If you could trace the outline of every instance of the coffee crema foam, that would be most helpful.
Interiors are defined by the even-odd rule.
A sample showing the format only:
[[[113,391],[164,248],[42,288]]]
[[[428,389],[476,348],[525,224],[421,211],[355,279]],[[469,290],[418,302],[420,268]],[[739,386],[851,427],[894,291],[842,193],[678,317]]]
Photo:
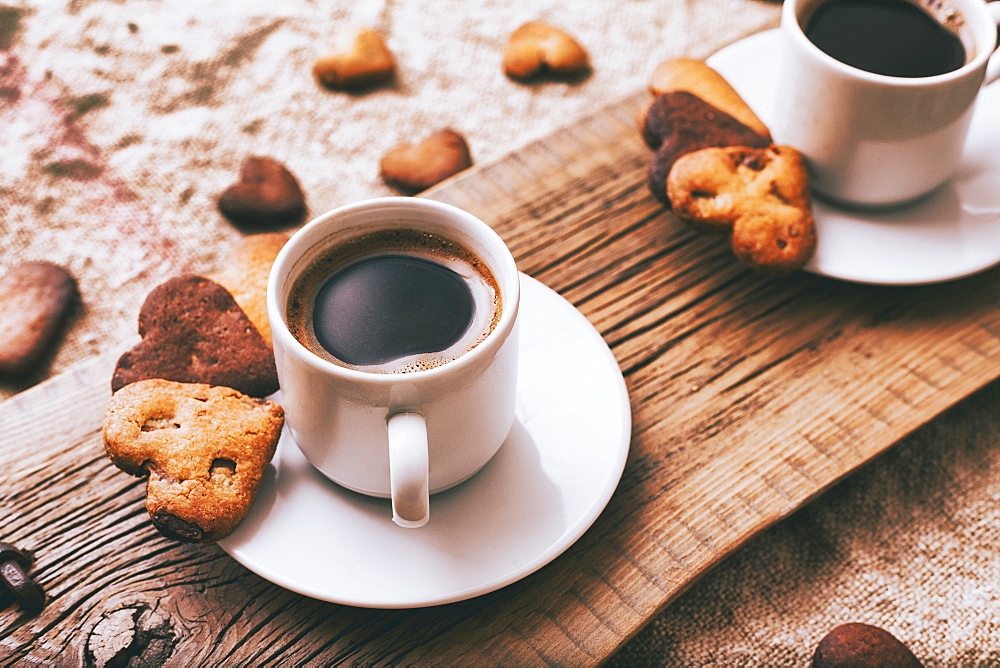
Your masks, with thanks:
[[[949,3],[941,0],[909,0],[915,3],[941,25],[957,36],[964,48],[966,54],[965,63],[970,62],[976,56],[976,45],[970,29],[961,13]]]
[[[973,61],[977,51],[974,37],[961,12],[946,0],[907,0],[925,12],[940,25],[955,35],[962,44],[965,51],[965,59],[963,65]]]
[[[306,269],[295,279],[287,301],[286,318],[290,332],[312,353],[339,366],[369,373],[390,374],[409,373],[432,369],[454,361],[473,349],[493,331],[502,314],[502,302],[497,280],[482,260],[463,246],[439,236],[410,229],[401,228],[379,231],[338,242],[309,263]],[[449,269],[462,278],[471,293],[474,306],[472,321],[461,337],[444,350],[408,355],[377,364],[353,364],[337,358],[320,343],[313,326],[316,297],[325,284],[337,274],[357,263],[380,256],[408,256],[432,262]]]

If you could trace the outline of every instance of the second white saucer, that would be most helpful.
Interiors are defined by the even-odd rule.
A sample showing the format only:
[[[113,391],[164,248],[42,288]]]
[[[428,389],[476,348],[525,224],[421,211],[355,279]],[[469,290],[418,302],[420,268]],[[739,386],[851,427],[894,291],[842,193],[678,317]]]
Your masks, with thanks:
[[[469,481],[432,497],[430,522],[420,529],[403,529],[392,522],[389,501],[355,494],[329,481],[305,460],[286,430],[251,511],[237,530],[219,545],[244,566],[276,584],[311,597],[349,605],[382,608],[422,607],[467,599],[505,586],[548,564],[583,535],[604,509],[622,475],[630,441],[631,417],[627,391],[617,362],[599,333],[569,302],[536,280],[522,274],[521,345],[515,426],[497,455]]]

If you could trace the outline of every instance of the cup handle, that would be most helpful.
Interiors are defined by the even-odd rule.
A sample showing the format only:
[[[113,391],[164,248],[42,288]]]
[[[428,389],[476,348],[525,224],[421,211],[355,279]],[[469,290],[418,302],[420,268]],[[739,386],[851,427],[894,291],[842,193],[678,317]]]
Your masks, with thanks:
[[[404,412],[387,417],[389,451],[390,487],[394,523],[402,527],[417,528],[426,524],[429,518],[429,461],[427,432],[425,418],[417,413]]]
[[[986,72],[984,84],[990,84],[1000,78],[1000,49],[995,50],[989,61]],[[987,3],[987,7],[996,23],[1000,26],[1000,0],[996,0]]]

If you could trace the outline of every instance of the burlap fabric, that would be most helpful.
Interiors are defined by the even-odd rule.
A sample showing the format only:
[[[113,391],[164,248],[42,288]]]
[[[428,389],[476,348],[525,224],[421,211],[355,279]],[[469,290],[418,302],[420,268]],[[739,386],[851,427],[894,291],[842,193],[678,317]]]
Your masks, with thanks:
[[[379,178],[379,159],[392,147],[449,125],[466,136],[476,163],[487,163],[643,86],[656,62],[675,55],[706,56],[724,44],[775,22],[777,6],[757,0],[607,2],[500,0],[473,2],[304,0],[258,3],[242,0],[198,1],[9,0],[0,6],[0,243],[3,270],[24,259],[47,259],[67,266],[79,281],[86,305],[45,377],[91,355],[117,350],[134,335],[137,307],[152,287],[180,271],[212,272],[240,233],[219,216],[215,203],[219,193],[236,180],[242,160],[250,154],[268,155],[284,162],[301,181],[312,215],[367,197],[394,194]],[[590,52],[594,73],[583,81],[526,86],[510,82],[501,71],[502,51],[510,33],[524,21],[544,19],[574,35]],[[311,71],[314,60],[328,53],[334,31],[354,24],[379,30],[399,60],[396,84],[361,96],[330,92],[317,85]],[[25,385],[7,382],[7,394]]]
[[[883,627],[908,645],[925,666],[1000,666],[1000,384],[993,383],[902,441],[781,523],[757,536],[695,584],[611,659],[610,666],[808,666],[816,645],[825,634],[841,623],[859,621]]]
[[[449,125],[467,136],[476,163],[484,164],[644,86],[654,65],[671,56],[705,57],[724,44],[777,23],[778,5],[760,0],[483,1],[479,2],[292,0],[270,3],[185,0],[25,0],[0,6],[0,272],[26,259],[46,259],[67,266],[79,281],[84,302],[55,357],[35,378],[0,385],[4,397],[96,355],[117,354],[134,338],[138,307],[151,288],[180,271],[214,272],[240,233],[220,216],[214,204],[219,193],[236,179],[241,161],[253,153],[283,161],[300,178],[312,215],[363,198],[394,193],[378,177],[378,160],[391,147]],[[616,657],[617,665],[802,664],[820,636],[834,624],[851,619],[878,622],[906,640],[929,663],[1000,661],[998,627],[1000,452],[995,388],[989,389],[740,551],[687,593]],[[545,20],[572,33],[590,51],[594,73],[581,81],[525,86],[510,82],[500,71],[501,51],[511,30],[529,19]],[[337,28],[350,24],[373,27],[383,34],[400,62],[396,84],[361,96],[330,92],[316,85],[310,70]]]

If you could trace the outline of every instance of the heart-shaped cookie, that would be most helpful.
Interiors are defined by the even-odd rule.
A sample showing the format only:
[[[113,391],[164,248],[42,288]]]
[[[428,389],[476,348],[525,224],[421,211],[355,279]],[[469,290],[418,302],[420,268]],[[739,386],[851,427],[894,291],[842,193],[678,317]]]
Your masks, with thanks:
[[[418,144],[404,144],[393,149],[384,155],[381,162],[381,176],[385,182],[407,194],[416,194],[471,166],[472,160],[467,143],[462,135],[448,127],[432,134]]]
[[[213,542],[230,533],[243,519],[250,507],[266,466],[274,455],[284,420],[283,407],[272,402],[248,397],[230,388],[148,378],[126,386],[112,397],[103,422],[103,436],[107,454],[117,467],[134,476],[148,476],[146,506],[153,523],[159,531],[172,539],[190,542]]]
[[[208,275],[210,279],[221,285],[232,295],[236,302],[261,334],[270,347],[272,343],[272,336],[266,308],[266,291],[268,278],[271,267],[278,253],[289,238],[286,233],[273,232],[243,236],[236,244],[224,262],[222,271]]]
[[[511,34],[503,56],[503,70],[510,78],[521,80],[528,79],[540,74],[548,74],[559,77],[573,77],[585,74],[590,71],[589,57],[586,51],[574,38],[564,31],[543,22],[533,21],[522,25]]]
[[[335,33],[330,55],[321,58],[314,63],[313,74],[325,87],[337,90],[357,90],[382,84],[392,78],[395,70],[395,58],[380,35],[376,31],[369,29],[348,28]]]
[[[218,199],[219,211],[236,226],[251,228],[270,228],[289,227],[301,221],[306,212],[305,199],[296,177],[281,163],[269,157],[250,156],[243,162],[239,182],[226,189]]]
[[[58,336],[72,310],[80,300],[77,283],[64,267],[46,262],[25,262],[13,268],[0,279],[0,375],[25,376],[37,371],[44,359],[58,347]]]
[[[140,311],[138,322],[139,333],[143,340],[120,357],[112,379],[112,390],[116,391],[129,383],[152,378],[230,387],[252,397],[264,397],[279,389],[273,353],[263,338],[226,289],[205,277],[184,274],[155,287],[147,297]]]

